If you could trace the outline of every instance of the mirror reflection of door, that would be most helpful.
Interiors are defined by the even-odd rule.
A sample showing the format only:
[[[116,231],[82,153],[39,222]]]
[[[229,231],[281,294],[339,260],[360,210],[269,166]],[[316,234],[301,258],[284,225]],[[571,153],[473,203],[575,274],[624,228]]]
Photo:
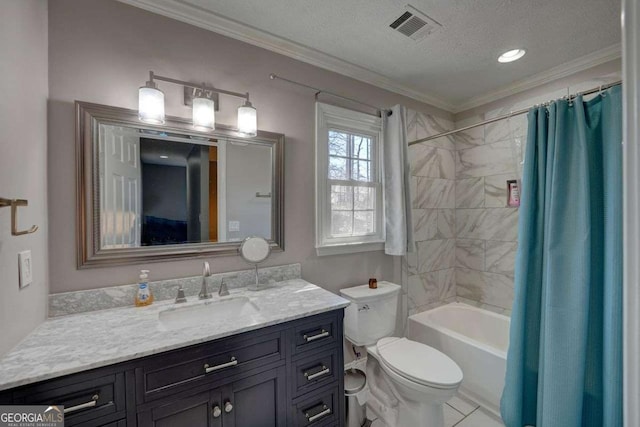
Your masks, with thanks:
[[[99,125],[100,142],[100,165],[101,175],[100,184],[101,206],[100,214],[101,224],[101,248],[123,248],[140,246],[141,242],[140,226],[141,192],[140,147],[140,139],[136,130],[124,127]]]

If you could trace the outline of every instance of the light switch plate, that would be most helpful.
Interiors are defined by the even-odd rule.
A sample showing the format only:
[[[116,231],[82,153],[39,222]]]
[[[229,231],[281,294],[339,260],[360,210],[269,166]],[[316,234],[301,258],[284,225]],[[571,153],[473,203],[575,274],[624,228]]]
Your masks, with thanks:
[[[239,221],[229,221],[229,225],[228,223],[230,233],[231,232],[236,232],[240,231],[240,225]]]
[[[20,289],[21,289],[29,285],[33,282],[32,261],[31,250],[19,252],[19,285]]]

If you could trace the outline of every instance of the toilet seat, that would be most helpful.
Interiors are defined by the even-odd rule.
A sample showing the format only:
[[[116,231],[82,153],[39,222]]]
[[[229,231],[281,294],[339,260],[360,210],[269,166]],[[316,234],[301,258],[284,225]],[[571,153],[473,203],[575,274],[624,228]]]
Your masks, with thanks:
[[[463,373],[456,363],[443,353],[429,346],[405,338],[387,337],[378,341],[376,348],[381,360],[385,366],[401,377],[424,386],[440,389],[456,389],[463,379]]]

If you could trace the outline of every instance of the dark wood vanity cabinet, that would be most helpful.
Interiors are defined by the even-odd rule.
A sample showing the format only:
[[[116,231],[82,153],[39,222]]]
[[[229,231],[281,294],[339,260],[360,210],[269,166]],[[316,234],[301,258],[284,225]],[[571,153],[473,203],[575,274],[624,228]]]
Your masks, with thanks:
[[[303,427],[340,426],[344,424],[343,348],[342,309],[189,347],[178,349],[132,361],[17,388],[0,395],[0,402],[21,404],[63,404],[68,412],[65,416],[66,426],[110,427]]]
[[[263,427],[285,426],[287,417],[286,380],[286,366],[281,366],[234,381],[221,387],[184,397],[179,397],[167,399],[144,410],[137,413],[137,425],[141,427],[181,426],[234,427],[248,426]]]

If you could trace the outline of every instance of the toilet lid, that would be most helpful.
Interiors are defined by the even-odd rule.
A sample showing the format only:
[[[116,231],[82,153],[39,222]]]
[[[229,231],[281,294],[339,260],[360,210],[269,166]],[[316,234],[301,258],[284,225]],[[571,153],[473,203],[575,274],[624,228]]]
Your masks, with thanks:
[[[424,344],[413,341],[406,338],[388,337],[380,340],[377,344],[378,353],[387,366],[399,375],[423,385],[444,389],[457,387],[463,379],[463,373],[459,366],[451,359],[441,352]]]

